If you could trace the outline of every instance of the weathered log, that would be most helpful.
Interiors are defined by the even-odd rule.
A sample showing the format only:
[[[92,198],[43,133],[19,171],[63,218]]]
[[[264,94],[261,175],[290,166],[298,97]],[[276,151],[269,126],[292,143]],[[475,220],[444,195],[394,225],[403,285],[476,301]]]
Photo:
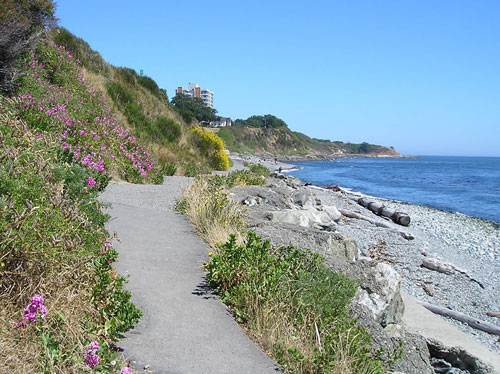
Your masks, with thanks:
[[[500,318],[500,312],[487,312],[486,314],[491,317],[493,317]]]
[[[393,210],[378,202],[369,201],[367,198],[351,198],[355,201],[362,206],[368,209],[377,215],[389,218],[394,222],[403,226],[408,226],[411,221],[410,217],[405,213]]]
[[[446,274],[450,274],[457,273],[464,275],[472,281],[476,283],[482,288],[484,289],[484,285],[479,281],[474,278],[465,270],[458,267],[453,264],[447,262],[443,262],[435,258],[424,258],[421,266],[426,268]]]
[[[441,307],[422,301],[416,300],[424,307],[434,313],[442,315],[459,321],[465,323],[474,328],[496,335],[500,336],[500,327],[490,323],[478,319],[456,311]]]
[[[343,209],[338,209],[340,213],[347,217],[352,218],[364,220],[376,226],[385,228],[394,229],[391,225],[385,222],[379,222],[375,220],[365,216],[358,214],[354,212],[347,211]]]
[[[414,236],[411,234],[403,232],[397,229],[390,224],[386,222],[381,222],[362,215],[339,208],[339,212],[343,215],[347,217],[357,219],[364,220],[378,227],[381,227],[397,231],[402,237],[408,240],[413,240]]]
[[[447,274],[452,274],[456,272],[458,272],[456,267],[453,265],[449,263],[441,262],[440,260],[433,258],[424,258],[421,266],[429,269],[432,270]]]

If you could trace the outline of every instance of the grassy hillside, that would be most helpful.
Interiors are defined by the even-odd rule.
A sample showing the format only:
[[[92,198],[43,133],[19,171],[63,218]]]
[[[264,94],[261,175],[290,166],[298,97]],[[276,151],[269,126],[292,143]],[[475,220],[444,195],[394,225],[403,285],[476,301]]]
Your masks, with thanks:
[[[356,144],[310,138],[306,135],[299,132],[291,131],[288,127],[284,126],[273,128],[251,127],[234,126],[230,127],[221,128],[217,133],[224,141],[228,149],[233,152],[268,153],[279,155],[294,156],[303,156],[307,155],[318,156],[340,156],[349,154],[360,155],[375,156],[379,155],[396,157],[401,155],[391,147],[385,147],[366,143]]]
[[[141,314],[130,301],[130,294],[122,288],[126,280],[115,272],[113,265],[119,255],[113,248],[113,239],[103,226],[108,218],[103,212],[97,197],[112,178],[138,183],[160,183],[165,175],[176,173],[194,174],[214,168],[227,169],[227,157],[221,149],[223,141],[199,128],[186,124],[169,103],[165,92],[150,78],[139,75],[132,70],[110,66],[82,40],[64,30],[39,33],[35,29],[34,34],[42,38],[16,54],[16,81],[2,75],[0,99],[0,248],[0,373],[82,373],[86,372],[115,373],[121,369],[112,342],[137,321]],[[37,3],[42,10],[53,3],[47,0],[9,1],[12,9],[19,12],[32,12]],[[13,32],[10,40],[2,39],[2,51],[17,47],[19,35]],[[32,29],[31,19],[20,17],[26,31]],[[0,16],[10,19],[11,15],[0,12]],[[0,0],[3,12],[5,0]]]
[[[74,59],[81,62],[83,78],[93,89],[102,93],[103,99],[109,106],[116,123],[129,130],[137,139],[153,156],[161,168],[161,174],[180,174],[195,175],[201,172],[206,172],[213,168],[210,157],[200,156],[200,149],[196,146],[199,142],[197,137],[192,130],[192,122],[187,123],[181,114],[169,103],[167,93],[164,89],[159,88],[157,84],[152,78],[139,74],[132,69],[124,67],[115,67],[107,64],[97,52],[92,50],[84,40],[76,37],[66,30],[62,28],[53,31],[50,36],[56,44],[65,46],[65,50],[71,54]]]

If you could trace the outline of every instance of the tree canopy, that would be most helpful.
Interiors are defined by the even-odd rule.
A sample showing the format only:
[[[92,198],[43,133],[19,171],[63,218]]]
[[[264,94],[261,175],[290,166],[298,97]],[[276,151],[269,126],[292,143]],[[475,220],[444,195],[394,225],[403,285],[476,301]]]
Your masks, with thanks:
[[[180,93],[178,93],[172,98],[171,103],[180,111],[184,111],[189,113],[199,121],[204,121],[208,122],[217,120],[219,118],[216,114],[218,110],[205,106],[201,98],[193,98],[187,95]]]
[[[287,127],[287,124],[282,120],[271,114],[268,114],[263,116],[259,115],[255,115],[250,117],[245,120],[241,119],[237,119],[234,124],[236,126],[250,127],[261,128],[272,128]]]

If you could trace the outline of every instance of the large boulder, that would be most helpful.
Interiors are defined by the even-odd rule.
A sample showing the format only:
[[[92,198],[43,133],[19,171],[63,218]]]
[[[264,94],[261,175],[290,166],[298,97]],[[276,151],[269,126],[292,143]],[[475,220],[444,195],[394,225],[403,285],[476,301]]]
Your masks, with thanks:
[[[284,223],[301,226],[305,228],[312,227],[329,229],[330,231],[334,231],[334,223],[330,215],[324,211],[320,211],[313,207],[309,207],[306,209],[287,209],[269,212],[267,216],[272,222]]]
[[[327,205],[323,206],[323,211],[325,211],[331,218],[334,222],[339,222],[341,218],[341,214],[338,209],[334,206],[330,206]]]
[[[385,263],[378,263],[374,266],[367,266],[363,275],[364,279],[360,289],[356,297],[355,302],[365,307],[371,312],[373,319],[384,327],[393,324],[401,324],[404,310],[404,304],[400,293],[401,287],[401,276],[389,265]]]
[[[261,237],[272,240],[273,245],[278,246],[287,246],[292,245],[298,248],[306,249],[310,249],[324,256],[337,258],[343,263],[348,263],[355,262],[358,257],[357,243],[352,237],[345,237],[339,233],[322,230],[312,227],[306,228],[295,224],[275,222],[270,222],[262,222],[256,223],[252,226],[252,230],[256,232]]]
[[[294,193],[292,197],[293,201],[294,204],[302,208],[313,208],[317,205],[316,202],[316,196],[311,192],[307,190],[303,189],[301,189]]]

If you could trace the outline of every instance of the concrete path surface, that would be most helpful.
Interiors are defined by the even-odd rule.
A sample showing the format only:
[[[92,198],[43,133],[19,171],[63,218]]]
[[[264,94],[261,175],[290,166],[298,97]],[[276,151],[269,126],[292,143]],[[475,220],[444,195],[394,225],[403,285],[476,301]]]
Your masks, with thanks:
[[[485,346],[466,334],[446,322],[440,317],[434,314],[419,304],[408,295],[406,293],[402,293],[405,306],[404,321],[407,331],[423,336],[424,338],[436,341],[446,347],[457,347],[460,351],[464,351],[468,354],[478,358],[493,369],[495,373],[500,374],[500,355],[491,351]]]
[[[112,203],[109,213],[113,217],[107,226],[110,233],[117,232],[121,242],[114,245],[120,254],[117,269],[120,274],[130,276],[126,289],[131,290],[133,303],[142,310],[144,315],[136,327],[128,332],[117,345],[124,349],[123,358],[132,362],[135,369],[147,368],[150,373],[190,373],[194,374],[243,373],[275,373],[280,372],[275,363],[256,347],[254,343],[247,337],[218,298],[213,295],[207,286],[203,266],[208,260],[209,249],[199,238],[186,218],[172,210],[175,200],[180,196],[181,186],[188,183],[187,178],[167,178],[163,186],[119,184],[111,184],[100,197],[101,201]]]

